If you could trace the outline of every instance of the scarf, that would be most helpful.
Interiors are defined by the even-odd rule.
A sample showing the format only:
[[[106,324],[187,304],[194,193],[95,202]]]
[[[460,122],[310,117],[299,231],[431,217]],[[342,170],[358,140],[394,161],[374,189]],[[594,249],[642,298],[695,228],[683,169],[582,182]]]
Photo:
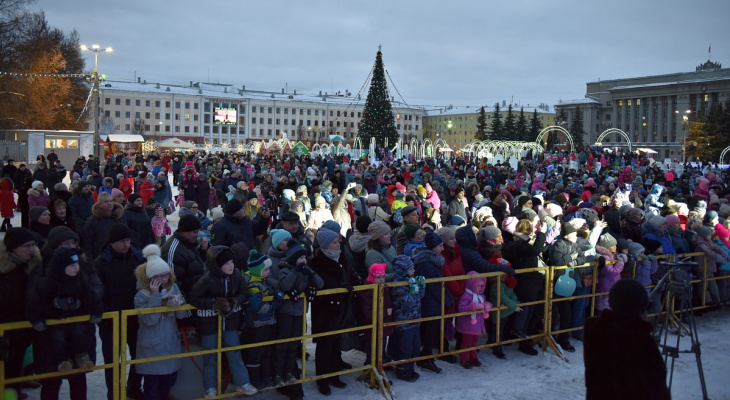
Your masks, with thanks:
[[[467,288],[465,291],[470,294],[472,295],[472,304],[477,304],[484,303],[487,301],[483,301],[483,297],[478,294]],[[473,312],[470,316],[471,325],[472,324],[476,324],[477,322],[477,314]],[[488,315],[485,309],[485,316]]]
[[[337,262],[339,262],[340,254],[341,254],[341,250],[321,249],[322,253],[329,258]]]

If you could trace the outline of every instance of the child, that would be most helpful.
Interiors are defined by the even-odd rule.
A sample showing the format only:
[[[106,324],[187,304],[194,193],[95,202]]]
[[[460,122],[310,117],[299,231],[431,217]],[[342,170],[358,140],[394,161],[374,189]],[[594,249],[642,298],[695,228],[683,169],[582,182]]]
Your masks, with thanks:
[[[599,255],[598,259],[599,263],[598,282],[596,285],[596,293],[602,293],[609,292],[611,288],[617,281],[621,279],[621,273],[628,258],[628,248],[624,249],[622,253],[616,255],[617,246],[617,242],[615,238],[608,233],[604,233],[599,238],[596,250]],[[608,294],[597,296],[595,306],[597,316],[602,311],[609,308],[608,299]],[[616,263],[608,264],[608,262],[616,260]]]
[[[100,323],[103,311],[101,299],[97,291],[92,289],[89,277],[80,270],[79,260],[82,250],[74,248],[58,248],[53,253],[47,274],[34,285],[28,298],[26,311],[33,328],[39,333],[36,340],[43,336],[45,341],[52,342],[54,348],[62,349],[69,346],[71,353],[68,355],[58,354],[58,370],[63,372],[71,370],[75,361],[77,369],[92,369],[94,364],[88,353],[88,342],[94,340],[93,330],[89,331],[87,322],[80,322],[48,326],[45,319],[60,319],[91,314],[91,324]]]
[[[206,260],[207,272],[195,283],[189,295],[191,304],[198,308],[195,315],[196,319],[196,328],[201,337],[203,350],[217,349],[219,333],[224,347],[240,346],[238,330],[241,324],[243,305],[247,299],[247,288],[243,276],[235,271],[234,254],[227,246],[213,246],[208,249]],[[251,395],[257,393],[257,389],[250,383],[248,372],[242,360],[240,350],[225,352],[227,358],[236,392]],[[216,388],[218,380],[217,373],[217,354],[207,354],[203,356],[204,362],[203,381],[205,392],[204,399],[216,399],[218,395]],[[218,321],[219,315],[224,319],[221,323],[222,331],[218,333]]]
[[[289,239],[287,245],[286,260],[272,269],[272,273],[278,280],[280,290],[289,296],[278,308],[276,316],[277,324],[275,337],[279,340],[302,336],[302,319],[306,312],[304,306],[303,293],[308,292],[310,302],[314,293],[325,285],[323,279],[307,265],[307,248],[294,239]],[[301,354],[301,343],[297,340],[274,345],[273,364],[274,385],[282,383],[290,384],[298,380],[299,372],[297,362],[297,354]],[[303,397],[302,384],[294,384],[281,389],[282,393],[294,399]]]
[[[712,242],[713,229],[707,226],[703,226],[697,229],[697,233],[692,239],[695,252],[704,252],[706,256],[694,256],[694,261],[698,263],[698,268],[694,271],[695,275],[702,277],[703,271],[703,267],[706,263],[705,278],[709,279],[714,277],[717,271],[717,267],[727,262],[730,258],[723,250]],[[724,305],[720,298],[718,286],[715,280],[708,280],[706,286],[711,298],[711,302],[707,301],[709,305]],[[696,303],[701,301],[702,295],[701,285],[694,286],[701,289],[695,291],[694,295]]]
[[[272,260],[255,250],[249,252],[248,269],[245,273],[245,278],[248,282],[248,304],[245,311],[245,328],[244,333],[245,343],[254,343],[267,341],[274,337],[276,332],[276,324],[275,311],[279,306],[284,298],[284,294],[277,290],[278,286],[276,279],[270,276]],[[272,345],[251,348],[246,351],[244,355],[245,364],[251,379],[252,385],[258,389],[271,386],[272,382],[272,364],[271,359]],[[263,301],[264,297],[274,296],[274,301]]]
[[[421,229],[418,225],[414,224],[407,224],[403,227],[406,238],[408,241],[404,248],[403,254],[412,257],[414,249],[419,248],[425,247],[424,239],[426,234],[425,230]]]
[[[5,232],[12,227],[11,220],[14,216],[14,211],[17,207],[14,199],[13,190],[13,182],[11,178],[5,177],[0,180],[0,215],[3,219],[2,225],[0,227],[0,232]]]
[[[359,291],[358,298],[360,305],[361,318],[360,320],[362,325],[368,325],[373,323],[372,316],[373,294],[373,290]],[[388,264],[380,263],[373,263],[370,267],[366,282],[369,284],[374,284],[379,285],[385,283],[385,271]],[[393,315],[393,302],[390,287],[384,287],[383,303],[383,319],[384,323],[392,322],[394,318]],[[379,339],[382,341],[384,350],[386,348],[387,338],[392,334],[393,326],[383,328],[383,337]],[[364,343],[371,343],[371,330],[366,330]],[[371,362],[371,357],[369,349],[365,351],[366,357],[364,365],[369,365]],[[385,362],[390,361],[386,358]],[[392,370],[392,367],[386,367]]]
[[[402,286],[394,287],[392,292],[395,321],[405,321],[420,318],[421,300],[425,293],[425,277],[414,277],[415,269],[413,262],[410,258],[404,255],[398,255],[393,262],[393,266],[396,282],[403,281],[408,282],[408,286]],[[415,358],[419,355],[421,344],[419,322],[396,325],[388,345],[388,353],[392,359],[397,360]],[[415,382],[421,376],[414,371],[414,362],[396,365],[396,378],[411,382]]]
[[[499,339],[504,340],[503,333],[509,318],[513,313],[517,313],[513,322],[513,326],[518,327],[524,326],[528,314],[520,307],[518,299],[513,289],[517,284],[517,279],[508,275],[503,275],[500,277],[492,278],[490,289],[490,299],[492,303],[507,307],[507,310],[501,310],[498,315],[496,310],[490,311],[491,317],[487,323],[489,330],[487,344],[496,343],[497,335],[497,326],[496,317],[500,318],[499,324],[500,332]],[[507,359],[502,349],[501,345],[492,347],[493,355],[500,359]],[[501,295],[497,297],[498,285]],[[527,336],[522,333],[521,336]],[[520,336],[519,334],[514,336]]]
[[[645,255],[645,248],[640,243],[630,242],[628,246],[630,256],[636,260],[635,275],[634,279],[646,287],[652,284],[651,276],[657,272],[658,266],[657,259],[654,258],[653,254]],[[648,289],[646,290],[649,292],[652,290]]]
[[[393,219],[391,222],[400,226],[403,222],[403,218],[401,215],[401,210],[407,206],[404,200],[405,194],[397,190],[395,194],[395,199],[392,204],[391,209],[391,214],[393,215]]]
[[[174,273],[167,263],[160,257],[161,253],[160,248],[156,245],[150,244],[143,249],[143,254],[148,261],[135,269],[138,290],[134,299],[135,309],[153,308],[165,306],[175,308],[186,303],[175,281]],[[141,359],[182,353],[181,339],[176,320],[189,316],[187,309],[162,313],[142,314],[138,316],[139,323],[136,358]],[[136,365],[136,372],[144,377],[144,391],[146,399],[166,399],[177,378],[177,372],[182,366],[182,358],[174,358],[167,360],[141,363]]]
[[[166,235],[171,234],[171,229],[165,216],[164,209],[160,206],[155,207],[155,216],[151,220],[151,224],[152,228],[155,238],[155,244],[158,246],[162,246],[166,241]]]
[[[157,205],[156,198],[152,197],[146,200],[146,210],[147,214],[151,221],[156,215],[156,211]]]
[[[456,331],[462,333],[462,340],[460,349],[475,347],[481,333],[486,333],[485,328],[484,319],[489,318],[489,312],[492,308],[492,304],[486,301],[484,294],[486,283],[486,278],[480,277],[472,277],[467,280],[465,293],[460,297],[458,308],[459,312],[473,311],[473,314],[457,316],[456,321]],[[481,366],[478,359],[476,350],[471,350],[460,353],[460,361],[463,368],[468,369]],[[469,271],[466,276],[477,275],[477,271]]]

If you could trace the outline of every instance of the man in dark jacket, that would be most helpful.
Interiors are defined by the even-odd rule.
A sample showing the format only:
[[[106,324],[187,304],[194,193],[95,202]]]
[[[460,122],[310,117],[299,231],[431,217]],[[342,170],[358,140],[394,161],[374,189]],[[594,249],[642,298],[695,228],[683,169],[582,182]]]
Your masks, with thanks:
[[[133,193],[130,197],[126,208],[124,211],[122,218],[129,228],[134,232],[133,239],[133,244],[138,248],[143,248],[147,245],[153,243],[155,238],[153,233],[150,219],[145,210],[142,198],[139,194]]]
[[[137,282],[134,272],[137,267],[146,261],[139,249],[131,245],[132,232],[125,224],[115,223],[108,230],[108,242],[99,256],[93,261],[100,279],[104,285],[104,295],[103,299],[105,312],[133,309]],[[99,333],[102,343],[102,352],[105,363],[116,363],[120,361],[113,356],[113,329],[112,320],[104,319],[99,325]],[[132,359],[136,357],[138,325],[137,316],[132,316],[127,321],[127,342]],[[136,373],[134,366],[131,366],[128,381],[127,396],[133,398],[141,398],[141,376]],[[105,369],[105,378],[107,389],[107,398],[111,400],[113,396],[113,373],[112,369]]]
[[[455,237],[460,248],[463,264],[466,272],[475,271],[479,273],[500,272],[504,272],[511,276],[515,275],[514,271],[510,266],[499,264],[490,264],[481,256],[478,250],[478,243],[475,235],[472,230],[471,226],[465,226],[456,230]]]
[[[26,163],[22,162],[12,178],[14,183],[14,189],[19,190],[23,185],[24,181],[28,178],[32,178],[32,173],[27,167]]]
[[[13,159],[9,159],[2,169],[2,177],[7,177],[11,179],[12,180],[14,176],[18,169],[14,164],[14,160]]]
[[[561,229],[561,235],[551,247],[549,265],[554,266],[568,266],[573,267],[584,264],[586,261],[584,253],[580,249],[577,243],[577,231],[570,223],[563,223]],[[559,326],[559,330],[568,329],[571,325],[571,301],[560,301],[553,304],[553,326]],[[557,343],[566,351],[574,353],[575,349],[569,342],[570,332],[559,333],[557,339]],[[576,287],[582,287],[581,273],[577,269],[569,271],[570,277],[576,281]],[[556,279],[565,274],[568,269],[558,269],[554,271]],[[559,299],[565,297],[555,293],[554,298]]]
[[[211,245],[223,245],[229,247],[238,242],[242,241],[247,245],[249,249],[254,249],[254,236],[265,233],[268,227],[270,215],[268,211],[264,211],[261,218],[255,223],[245,216],[244,206],[242,202],[236,199],[233,199],[226,204],[224,211],[224,216],[218,223],[214,224],[211,233]]]
[[[501,193],[495,188],[489,195],[490,199],[490,203],[486,205],[492,210],[493,217],[497,220],[497,226],[501,228],[503,221],[507,215],[507,205]]]
[[[110,227],[115,223],[120,222],[124,211],[121,205],[113,202],[110,195],[104,191],[97,197],[97,203],[92,206],[92,214],[85,222],[80,232],[82,241],[82,247],[88,258],[93,259],[98,256],[108,241],[108,235]]]
[[[293,238],[306,247],[310,256],[314,253],[313,245],[310,239],[305,234],[304,228],[300,221],[299,216],[293,212],[287,212],[282,215],[281,220],[275,227],[274,229],[283,229],[289,232]],[[263,242],[262,250],[264,254],[268,254],[271,244],[271,235]]]
[[[209,245],[207,241],[201,239],[199,246],[197,240],[198,240],[201,224],[198,218],[191,213],[180,218],[177,229],[161,248],[161,257],[173,268],[179,288],[186,298],[193,286],[204,273],[205,269],[204,258]]]
[[[76,187],[72,191],[72,196],[68,203],[71,210],[71,214],[74,219],[74,223],[77,229],[81,229],[84,225],[86,221],[92,214],[92,209],[94,205],[93,197],[89,183],[85,181],[80,181]]]
[[[621,279],[611,289],[609,295],[610,309],[603,310],[599,317],[590,318],[586,322],[584,348],[586,400],[621,399],[642,399],[669,400],[671,395],[666,383],[666,368],[656,343],[651,335],[652,327],[644,318],[649,301],[646,289],[639,282],[632,279]]]

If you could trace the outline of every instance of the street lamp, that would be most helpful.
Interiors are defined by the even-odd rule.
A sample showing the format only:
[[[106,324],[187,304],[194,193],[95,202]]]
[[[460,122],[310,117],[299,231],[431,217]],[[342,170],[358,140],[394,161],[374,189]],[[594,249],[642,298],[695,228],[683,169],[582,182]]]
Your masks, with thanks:
[[[451,132],[453,125],[451,120],[448,120],[447,124],[447,128],[449,136],[449,139],[451,139]],[[461,144],[461,137],[460,139],[460,146]]]
[[[100,159],[99,140],[99,106],[100,102],[98,64],[98,56],[99,52],[112,52],[113,50],[110,46],[102,49],[99,45],[95,44],[90,47],[90,48],[85,45],[81,45],[80,48],[83,51],[89,50],[94,52],[94,68],[92,74],[93,86],[91,91],[95,93],[94,98],[94,154],[97,159]]]

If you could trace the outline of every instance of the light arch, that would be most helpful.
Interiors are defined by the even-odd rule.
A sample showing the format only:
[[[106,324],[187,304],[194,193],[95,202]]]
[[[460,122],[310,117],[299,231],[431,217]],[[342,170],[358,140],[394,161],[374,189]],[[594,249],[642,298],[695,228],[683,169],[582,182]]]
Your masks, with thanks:
[[[627,133],[617,128],[609,128],[600,134],[596,140],[596,144],[597,144],[601,143],[604,138],[610,134],[615,133],[617,133],[625,139],[628,145],[628,149],[630,153],[632,150],[632,143]]]
[[[549,126],[541,130],[536,139],[536,143],[542,146],[542,141],[545,135],[552,131],[558,131],[563,133],[567,138],[570,144],[571,153],[575,153],[575,146],[571,134],[564,128],[560,126]]]

